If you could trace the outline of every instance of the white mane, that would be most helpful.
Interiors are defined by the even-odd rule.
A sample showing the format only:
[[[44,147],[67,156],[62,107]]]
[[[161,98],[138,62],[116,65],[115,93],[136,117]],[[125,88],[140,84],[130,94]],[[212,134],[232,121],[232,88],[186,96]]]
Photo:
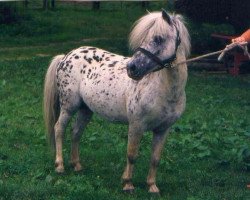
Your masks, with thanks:
[[[141,18],[137,21],[136,21],[130,34],[129,43],[131,49],[134,50],[139,47],[145,42],[149,41],[153,37],[157,35],[158,35],[164,38],[167,38],[170,29],[170,25],[164,20],[162,16],[162,12],[154,12],[146,15]],[[190,52],[190,39],[189,34],[184,24],[184,21],[181,15],[177,15],[173,14],[169,16],[171,16],[172,20],[179,32],[181,41],[180,48],[180,53],[185,54],[183,55],[188,56]]]

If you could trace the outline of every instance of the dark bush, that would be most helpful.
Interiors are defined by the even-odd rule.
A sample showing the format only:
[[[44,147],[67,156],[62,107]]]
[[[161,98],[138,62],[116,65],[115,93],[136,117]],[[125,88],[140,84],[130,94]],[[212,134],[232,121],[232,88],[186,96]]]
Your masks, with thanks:
[[[0,24],[8,24],[18,21],[19,16],[17,12],[16,6],[13,3],[3,2],[1,3],[0,4]]]
[[[194,22],[190,20],[189,22],[188,20],[188,26],[191,39],[192,49],[192,53],[197,53],[197,54],[210,52],[224,48],[226,40],[225,41],[221,41],[215,38],[214,38],[210,36],[214,33],[228,35],[234,35],[235,32],[233,27],[231,25],[227,24],[220,24],[204,23],[200,23]]]
[[[229,23],[233,25],[235,29],[235,31],[239,34],[249,27],[250,23],[250,1],[248,0],[191,0],[175,0],[175,9],[179,12],[184,14],[193,20],[202,23],[202,22],[213,23]]]

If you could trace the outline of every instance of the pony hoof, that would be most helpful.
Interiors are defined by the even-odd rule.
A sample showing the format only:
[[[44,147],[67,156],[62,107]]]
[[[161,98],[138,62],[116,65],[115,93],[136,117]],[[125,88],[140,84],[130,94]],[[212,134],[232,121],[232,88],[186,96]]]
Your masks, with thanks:
[[[158,188],[155,184],[153,184],[149,186],[149,193],[154,194],[155,194],[159,195],[160,193],[159,189]]]
[[[55,167],[56,174],[57,173],[61,174],[64,173],[64,168],[63,163],[57,163],[56,161],[55,165],[56,169]]]
[[[131,194],[134,192],[134,187],[132,183],[126,183],[123,188],[123,192]]]
[[[76,163],[74,166],[74,171],[77,172],[82,171],[82,167],[80,163]]]
[[[56,166],[56,170],[55,168],[56,173],[60,174],[64,173],[64,167],[62,166],[58,166],[57,168]]]

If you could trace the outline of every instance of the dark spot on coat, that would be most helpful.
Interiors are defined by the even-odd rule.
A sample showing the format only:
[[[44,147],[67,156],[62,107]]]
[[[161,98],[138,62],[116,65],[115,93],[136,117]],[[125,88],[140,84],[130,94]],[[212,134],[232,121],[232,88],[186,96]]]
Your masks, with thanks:
[[[87,61],[90,65],[92,63],[92,59],[90,58],[88,58]]]
[[[88,53],[88,50],[82,50],[84,51],[80,51],[80,53]]]
[[[64,57],[62,60],[63,61],[67,60],[68,56],[70,56],[71,55],[73,51],[70,52],[65,56]]]
[[[114,67],[116,64],[117,63],[119,62],[117,61],[112,62],[114,63],[107,65],[110,67]]]
[[[85,74],[85,70],[82,70],[81,68],[80,72],[81,74]]]
[[[141,98],[141,91],[139,89],[139,91],[135,97],[136,102],[138,102]]]
[[[92,59],[91,58],[87,58],[85,54],[84,58],[90,65],[92,61]]]
[[[59,65],[58,69],[57,67],[57,72],[59,72],[61,70],[65,71],[63,70],[64,64],[64,62],[61,62]]]
[[[87,49],[91,50],[95,50],[97,49],[93,47],[91,47]]]
[[[100,60],[99,56],[94,55],[93,58],[95,61],[99,62]]]

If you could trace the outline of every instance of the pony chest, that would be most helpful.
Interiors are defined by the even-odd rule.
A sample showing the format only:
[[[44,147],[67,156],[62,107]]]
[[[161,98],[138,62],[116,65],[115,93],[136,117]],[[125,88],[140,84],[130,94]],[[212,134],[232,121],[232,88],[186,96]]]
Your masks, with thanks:
[[[184,111],[185,107],[184,105],[180,106],[177,106],[170,105],[163,107],[161,115],[160,113],[160,118],[163,119],[161,120],[167,124],[171,125],[177,121],[181,116]]]
[[[185,98],[181,96],[177,101],[168,100],[167,101],[165,96],[160,94],[156,93],[141,94],[140,92],[134,94],[134,96],[130,99],[129,99],[127,108],[128,110],[128,115],[132,117],[134,119],[140,119],[146,129],[151,130],[164,124],[164,126],[170,126],[178,120],[181,116],[185,108]]]

